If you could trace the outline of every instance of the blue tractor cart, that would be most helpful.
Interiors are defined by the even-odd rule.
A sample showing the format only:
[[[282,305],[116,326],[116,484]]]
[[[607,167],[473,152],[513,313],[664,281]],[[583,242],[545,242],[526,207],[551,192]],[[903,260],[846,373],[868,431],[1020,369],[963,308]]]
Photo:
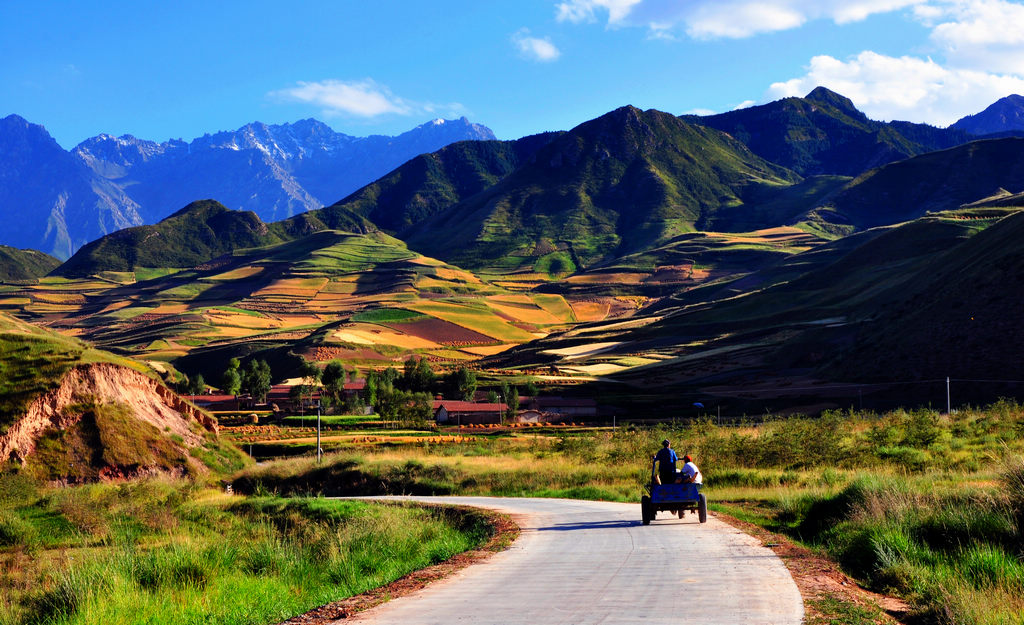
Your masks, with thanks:
[[[641,502],[642,524],[647,525],[656,518],[657,513],[666,511],[677,516],[682,519],[686,511],[696,512],[700,523],[705,523],[707,519],[707,503],[706,496],[700,492],[702,485],[693,483],[669,484],[659,484],[655,472],[655,463],[652,463],[650,494],[641,496]]]

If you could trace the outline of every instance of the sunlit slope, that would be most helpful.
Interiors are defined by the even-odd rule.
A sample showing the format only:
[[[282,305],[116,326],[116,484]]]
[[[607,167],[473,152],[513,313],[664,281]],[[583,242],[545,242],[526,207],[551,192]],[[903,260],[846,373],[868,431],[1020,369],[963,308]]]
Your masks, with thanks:
[[[385,231],[402,236],[422,221],[495,184],[527,161],[541,147],[560,133],[545,133],[526,137],[513,141],[466,141],[455,143],[435,152],[417,156],[376,181],[362,188],[325,210],[344,209],[365,217]]]
[[[799,177],[754,155],[741,144],[716,130],[689,124],[670,114],[624,107],[570,130],[538,150],[532,159],[498,183],[426,221],[406,238],[412,248],[470,268],[509,271],[533,270],[559,274],[587,268],[600,261],[649,248],[684,233],[702,228],[720,208],[743,203],[742,196],[753,185],[789,185]]]
[[[150,269],[168,270],[192,267],[235,250],[276,244],[296,239],[317,231],[331,228],[360,233],[372,231],[374,227],[363,219],[342,209],[334,209],[326,213],[305,213],[283,221],[266,224],[252,211],[232,211],[214,200],[201,200],[192,203],[156,224],[129,228],[112,233],[89,243],[56,270],[54,275],[72,278],[81,278],[109,271],[128,272]]]
[[[0,245],[0,283],[9,282],[19,282],[37,279],[45,275],[61,264],[59,260],[42,252],[29,249],[21,249]]]

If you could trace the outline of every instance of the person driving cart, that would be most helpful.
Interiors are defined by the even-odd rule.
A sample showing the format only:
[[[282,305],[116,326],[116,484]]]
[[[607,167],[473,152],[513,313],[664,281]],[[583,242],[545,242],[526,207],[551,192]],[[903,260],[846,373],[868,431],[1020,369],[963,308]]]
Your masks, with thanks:
[[[662,441],[662,448],[655,454],[654,459],[658,464],[658,475],[660,484],[668,484],[675,483],[677,475],[676,466],[678,459],[676,452],[671,447],[670,441],[666,439]]]

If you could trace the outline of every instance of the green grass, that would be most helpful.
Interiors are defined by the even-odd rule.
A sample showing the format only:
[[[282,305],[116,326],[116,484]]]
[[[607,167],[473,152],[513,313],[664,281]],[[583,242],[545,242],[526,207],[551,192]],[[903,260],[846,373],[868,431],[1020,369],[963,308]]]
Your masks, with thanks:
[[[399,323],[412,321],[424,318],[424,314],[403,309],[395,308],[379,308],[360,312],[352,316],[352,321],[371,323]]]
[[[0,481],[0,618],[2,625],[41,622],[82,623],[276,623],[323,604],[379,587],[409,572],[443,560],[486,541],[491,531],[486,515],[447,509],[315,499],[244,498],[223,496],[184,482],[152,481],[50,490],[16,476],[1,476]]]

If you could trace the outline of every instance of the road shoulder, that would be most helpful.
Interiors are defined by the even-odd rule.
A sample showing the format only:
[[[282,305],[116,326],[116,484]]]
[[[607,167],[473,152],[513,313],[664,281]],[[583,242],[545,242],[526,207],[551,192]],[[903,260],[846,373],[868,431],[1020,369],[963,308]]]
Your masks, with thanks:
[[[797,543],[785,536],[771,532],[755,524],[744,521],[720,512],[711,512],[714,516],[723,522],[758,539],[782,560],[796,583],[804,602],[805,620],[806,625],[854,622],[872,622],[881,625],[893,625],[906,622],[910,612],[908,604],[900,599],[874,593],[859,586],[855,580],[841,571],[837,563],[811,549]],[[843,616],[852,613],[851,618],[843,620]]]

